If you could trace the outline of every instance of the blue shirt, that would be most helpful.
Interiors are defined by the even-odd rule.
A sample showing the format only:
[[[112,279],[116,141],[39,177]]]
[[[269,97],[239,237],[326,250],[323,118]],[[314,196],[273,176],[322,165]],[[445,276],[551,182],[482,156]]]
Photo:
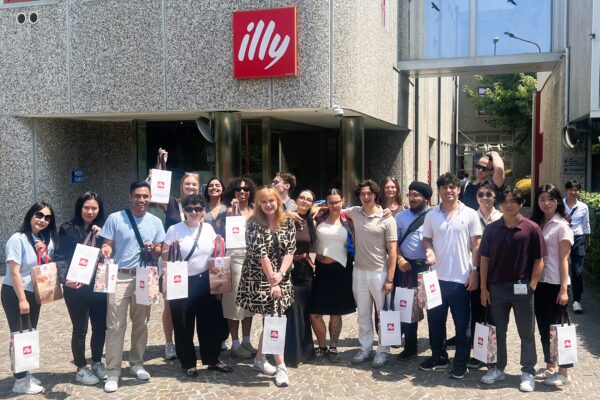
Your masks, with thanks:
[[[126,212],[124,210],[110,214],[99,235],[105,239],[113,241],[113,251],[112,256],[116,261],[120,269],[132,269],[138,267],[140,260],[140,247]],[[145,213],[142,217],[133,217],[144,243],[151,242],[155,244],[163,242],[165,237],[165,232],[161,220],[155,216],[149,213]]]
[[[426,258],[424,249],[422,245],[423,235],[423,224],[418,229],[409,234],[401,245],[399,250],[403,257],[413,260],[418,259],[424,259]],[[403,238],[406,231],[413,221],[417,219],[421,213],[430,207],[426,207],[422,212],[417,214],[408,209],[402,211],[396,215],[396,219],[398,235],[398,242]]]
[[[12,235],[7,242],[5,248],[7,271],[3,284],[13,286],[10,270],[8,262],[12,261],[20,265],[20,273],[23,284],[24,290],[31,292],[33,292],[33,286],[31,280],[31,268],[37,265],[37,255],[35,249],[28,240],[26,234],[18,232]],[[51,259],[53,257],[54,249],[54,245],[51,240],[48,249],[48,254]],[[34,241],[39,238],[34,237]],[[45,263],[44,259],[41,263]]]

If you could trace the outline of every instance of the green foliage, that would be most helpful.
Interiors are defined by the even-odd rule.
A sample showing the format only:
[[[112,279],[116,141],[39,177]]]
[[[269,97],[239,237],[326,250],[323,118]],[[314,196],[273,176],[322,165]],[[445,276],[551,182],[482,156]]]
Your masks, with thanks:
[[[585,257],[586,268],[591,272],[595,279],[595,280],[600,282],[600,247],[598,244],[600,240],[600,193],[582,192],[580,199],[589,206],[590,213],[591,237],[592,245]]]
[[[514,186],[516,188],[520,190],[522,194],[525,199],[525,203],[524,206],[529,208],[530,204],[532,182],[531,178],[527,177],[517,181]]]

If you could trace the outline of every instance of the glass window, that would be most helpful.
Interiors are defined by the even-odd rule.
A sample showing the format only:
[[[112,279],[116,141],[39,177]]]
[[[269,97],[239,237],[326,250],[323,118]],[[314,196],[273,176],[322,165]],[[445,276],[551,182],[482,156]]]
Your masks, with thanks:
[[[464,57],[468,56],[469,48],[469,0],[437,0],[419,2],[420,6],[424,15],[422,29],[419,35],[423,41],[424,53],[422,58],[429,59],[460,57]]]

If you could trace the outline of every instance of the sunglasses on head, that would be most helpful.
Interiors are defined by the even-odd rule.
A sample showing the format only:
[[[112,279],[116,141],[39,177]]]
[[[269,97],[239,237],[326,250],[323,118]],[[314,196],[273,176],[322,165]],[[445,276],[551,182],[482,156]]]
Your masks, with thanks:
[[[184,206],[184,211],[190,213],[194,212],[199,213],[200,213],[204,210],[203,209],[202,207],[194,207],[186,206],[185,208]]]
[[[492,169],[488,168],[485,166],[478,164],[475,167],[476,169],[484,171],[492,171]]]
[[[46,215],[40,211],[34,213],[34,217],[37,219],[41,220],[45,220],[46,222],[50,222],[52,219],[53,218],[51,214]]]
[[[495,195],[493,193],[488,191],[489,192],[478,192],[477,195],[478,198],[485,198],[483,197],[489,198],[491,198]]]
[[[251,190],[247,187],[236,187],[233,189],[237,192],[248,192]]]

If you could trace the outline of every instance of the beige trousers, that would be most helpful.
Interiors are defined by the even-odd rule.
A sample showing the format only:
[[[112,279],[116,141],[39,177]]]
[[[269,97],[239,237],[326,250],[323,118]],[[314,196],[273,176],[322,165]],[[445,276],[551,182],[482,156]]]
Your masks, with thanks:
[[[127,313],[129,307],[129,315],[132,323],[131,336],[131,345],[129,353],[129,360],[130,366],[143,365],[143,357],[147,345],[148,335],[147,325],[150,315],[150,306],[140,305],[136,303],[135,292],[135,287],[136,281],[135,276],[119,273],[117,280],[115,293],[110,295],[107,311],[106,356],[106,372],[108,376],[120,376],[123,357],[124,338],[127,326]]]

